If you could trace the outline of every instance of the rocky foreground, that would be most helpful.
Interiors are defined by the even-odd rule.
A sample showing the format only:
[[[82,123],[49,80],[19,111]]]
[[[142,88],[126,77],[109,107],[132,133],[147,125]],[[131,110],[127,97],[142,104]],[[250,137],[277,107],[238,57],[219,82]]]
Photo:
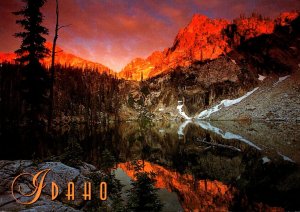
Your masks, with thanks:
[[[4,211],[77,211],[88,210],[89,204],[88,206],[89,201],[84,201],[82,196],[84,183],[86,181],[93,182],[92,176],[97,176],[100,180],[104,174],[96,169],[93,165],[84,163],[77,168],[70,167],[60,162],[44,162],[37,165],[33,161],[25,160],[20,160],[12,161],[0,160],[0,210]],[[52,170],[46,175],[45,182],[46,186],[43,191],[38,201],[31,205],[23,205],[16,202],[12,195],[11,188],[11,184],[16,176],[22,173],[27,173],[36,174],[37,172],[46,169]],[[26,194],[32,191],[32,179],[26,178],[25,179],[21,179],[19,183],[22,192]],[[75,186],[75,201],[68,201],[65,195],[67,188],[67,182],[74,182]],[[51,201],[51,182],[55,181],[59,188],[59,193],[57,200]],[[21,202],[25,201],[25,197],[20,195],[20,193],[16,193],[16,198]],[[104,202],[109,202],[109,200]]]

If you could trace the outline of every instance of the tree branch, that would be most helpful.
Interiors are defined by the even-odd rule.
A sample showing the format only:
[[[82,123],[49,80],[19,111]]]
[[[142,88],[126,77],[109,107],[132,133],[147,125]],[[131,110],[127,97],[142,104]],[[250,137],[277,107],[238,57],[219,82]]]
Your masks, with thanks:
[[[67,25],[63,25],[58,27],[58,31],[59,30],[63,28],[71,26],[73,24],[69,24]]]

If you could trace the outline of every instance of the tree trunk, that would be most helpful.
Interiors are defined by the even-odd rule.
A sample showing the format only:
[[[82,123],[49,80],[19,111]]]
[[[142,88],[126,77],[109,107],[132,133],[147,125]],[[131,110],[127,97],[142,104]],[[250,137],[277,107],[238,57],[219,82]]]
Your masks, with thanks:
[[[58,37],[59,21],[59,11],[58,0],[56,0],[56,19],[55,34],[53,42],[52,51],[51,71],[51,80],[50,97],[50,104],[49,111],[48,128],[50,129],[52,125],[53,114],[54,104],[54,90],[55,72],[55,56],[56,42]]]

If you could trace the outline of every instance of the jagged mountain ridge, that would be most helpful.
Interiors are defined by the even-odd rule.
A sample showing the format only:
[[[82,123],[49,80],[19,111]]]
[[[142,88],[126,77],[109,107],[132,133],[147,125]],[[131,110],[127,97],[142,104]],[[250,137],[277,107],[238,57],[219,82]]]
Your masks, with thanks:
[[[215,59],[230,52],[245,41],[263,34],[270,34],[274,32],[275,26],[284,26],[293,20],[298,16],[298,12],[285,12],[275,19],[273,20],[265,18],[254,13],[250,18],[242,17],[234,19],[232,23],[223,19],[210,19],[203,15],[198,14],[194,15],[190,23],[184,28],[180,30],[176,37],[172,46],[161,52],[157,51],[153,52],[150,56],[145,59],[139,58],[135,59],[125,66],[119,74],[120,79],[121,78],[132,80],[137,80],[150,78],[171,70],[179,66],[183,67],[187,67],[196,61],[205,61]]]
[[[74,67],[76,68],[91,69],[96,70],[100,73],[114,73],[114,71],[106,66],[102,64],[95,62],[90,61],[64,51],[58,45],[56,48],[56,54],[55,63],[57,64]],[[1,53],[0,51],[0,63],[7,62],[11,63],[15,63],[15,58],[16,60],[17,56],[15,53]],[[51,61],[51,55],[49,55],[41,61],[43,65],[47,66],[45,67],[50,67]],[[52,49],[52,45],[50,42],[46,42],[46,47],[50,50]]]
[[[126,94],[124,92],[123,101],[132,102],[121,108],[121,115],[122,119],[130,119],[138,116],[142,114],[159,119],[173,119],[182,118],[177,111],[178,101],[185,104],[183,109],[189,117],[193,117],[202,111],[209,108],[225,99],[235,99],[240,97],[249,91],[264,84],[259,79],[259,75],[263,75],[266,79],[271,79],[272,83],[276,83],[279,77],[290,75],[292,76],[286,80],[291,80],[299,82],[299,78],[293,74],[298,71],[299,67],[300,56],[299,52],[300,48],[300,16],[292,21],[288,18],[278,20],[285,24],[275,26],[271,34],[262,34],[256,37],[250,38],[239,45],[225,55],[221,55],[215,59],[203,62],[196,61],[188,66],[179,66],[141,82],[133,81],[128,81],[122,86],[126,88]],[[257,109],[260,107],[265,107],[264,99],[260,98],[260,103],[256,107],[255,113],[268,113],[269,109],[265,108]],[[255,114],[255,116],[246,116],[250,119],[254,119],[269,118],[264,114]],[[243,111],[240,111],[237,116],[230,116],[230,119],[241,119],[245,118]],[[286,109],[298,111],[299,107],[295,104],[290,104]],[[293,120],[299,119],[290,112],[286,119]],[[297,97],[297,89],[291,89],[290,95]],[[233,33],[232,40],[239,36],[237,33]],[[270,105],[278,104],[270,99]],[[270,86],[271,93],[277,91]],[[288,90],[282,90],[283,96]],[[281,104],[287,104],[286,101]]]
[[[276,25],[285,26],[298,16],[298,12],[284,12],[274,20],[262,18],[260,15],[255,14],[248,18],[244,17],[237,18],[230,22],[224,19],[210,19],[203,15],[198,14],[194,15],[190,23],[185,27],[181,29],[174,40],[173,45],[163,51],[154,51],[147,59],[139,58],[133,59],[130,63],[126,65],[118,75],[121,78],[133,80],[147,79],[172,70],[178,66],[187,67],[196,61],[203,61],[212,60],[228,53],[245,41],[263,34],[269,34],[273,33]],[[115,73],[111,69],[106,66],[96,62],[89,61],[72,54],[65,52],[58,46],[57,51],[56,63],[74,67],[95,69],[100,72]],[[0,53],[0,62],[13,62],[16,57],[14,53]],[[51,59],[50,55],[41,62],[46,66],[50,66]],[[48,49],[52,49],[52,44],[47,41],[46,45]]]

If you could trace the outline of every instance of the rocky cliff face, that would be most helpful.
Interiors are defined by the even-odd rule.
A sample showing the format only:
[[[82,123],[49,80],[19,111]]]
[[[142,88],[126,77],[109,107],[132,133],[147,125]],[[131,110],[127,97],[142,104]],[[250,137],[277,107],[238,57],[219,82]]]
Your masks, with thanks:
[[[255,76],[251,75],[247,72],[243,71],[239,66],[227,58],[221,57],[216,60],[203,64],[193,64],[188,68],[179,67],[168,73],[155,77],[149,79],[139,83],[135,83],[137,86],[121,86],[127,89],[120,93],[124,94],[123,98],[124,104],[120,111],[122,119],[135,119],[144,114],[151,118],[166,119],[172,119],[181,118],[178,112],[177,107],[180,101],[185,104],[184,109],[188,116],[192,117],[205,108],[216,102],[221,98],[226,98],[237,97],[245,93],[247,90],[256,85]],[[130,82],[122,82],[125,84]]]
[[[178,104],[184,104],[183,109],[189,117],[194,117],[202,111],[220,102],[224,99],[235,99],[242,96],[249,91],[262,85],[258,75],[273,78],[274,84],[278,78],[297,72],[299,64],[299,60],[300,18],[296,18],[288,13],[275,20],[282,25],[274,25],[274,22],[263,19],[257,15],[249,19],[238,19],[234,25],[227,25],[225,32],[228,39],[227,45],[230,50],[227,54],[220,55],[216,58],[212,60],[200,61],[189,61],[184,58],[181,62],[187,62],[192,63],[187,66],[181,65],[174,68],[170,68],[160,74],[154,70],[158,67],[152,64],[162,59],[155,60],[149,56],[154,62],[150,63],[148,59],[142,60],[144,65],[151,64],[152,70],[142,77],[151,77],[141,82],[135,82],[135,86],[125,90],[123,98],[125,102],[121,111],[121,117],[137,118],[142,114],[146,114],[159,119],[175,119],[181,117],[177,108]],[[180,37],[189,32],[190,27],[186,27],[176,38],[180,41],[173,50],[166,50],[164,54],[171,58],[174,55],[178,55],[185,51],[184,47],[188,41],[182,41]],[[241,34],[242,30],[238,30],[240,27],[235,28],[234,26],[245,25],[249,26],[253,26],[253,30],[246,34]],[[199,19],[203,20],[206,18],[196,16],[194,19],[199,23]],[[256,25],[250,24],[256,20],[262,20]],[[193,48],[198,44],[194,39],[195,45],[191,45],[188,49]],[[142,76],[142,72],[136,75],[132,74],[132,76]],[[196,56],[191,52],[191,58]],[[270,35],[266,33],[273,31]],[[158,74],[153,76],[153,72]],[[263,34],[259,35],[260,32],[264,32]],[[203,45],[198,42],[199,46]]]
[[[254,13],[250,18],[242,17],[235,19],[230,23],[229,21],[222,19],[209,19],[208,17],[198,14],[194,16],[189,24],[185,28],[181,29],[176,37],[172,46],[161,52],[155,52],[145,59],[135,59],[130,63],[119,73],[119,77],[131,80],[140,80],[142,75],[144,80],[145,79],[153,77],[165,72],[167,72],[179,66],[186,67],[197,61],[207,61],[215,59],[230,52],[242,43],[252,38],[257,37],[263,34],[270,34],[274,32],[275,26],[283,26],[287,25],[299,15],[295,12],[289,13],[282,13],[279,17],[274,20],[268,19]]]
[[[192,61],[199,60],[201,61],[209,59],[214,59],[223,53],[229,51],[228,45],[223,38],[222,31],[228,24],[228,21],[220,19],[221,20],[212,20],[202,15],[194,15],[194,16],[188,26],[180,30],[174,41],[172,47],[166,49],[162,52],[157,51],[151,54],[148,58],[144,59],[134,60],[125,67],[118,75],[122,78],[133,80],[140,80],[142,74],[144,79],[150,78],[158,75],[172,68],[179,66],[186,66],[190,65]]]
[[[193,60],[202,61],[216,58],[220,55],[229,51],[227,43],[222,33],[223,29],[228,25],[228,21],[220,19],[213,20],[206,17],[202,15],[194,15],[194,16],[188,26],[180,30],[174,41],[173,45],[166,53],[166,61],[170,67],[185,66],[192,62]]]
[[[69,66],[74,67],[83,68],[96,70],[101,73],[105,72],[108,73],[113,73],[113,71],[109,68],[99,63],[89,61],[69,53],[63,51],[60,47],[56,47],[56,54],[55,63],[58,64],[65,66]],[[15,59],[17,58],[17,55],[13,53],[1,53],[0,51],[0,63],[7,62],[11,63],[15,63]],[[51,55],[48,56],[41,61],[43,65],[47,66],[45,67],[50,67],[51,63]],[[52,44],[47,42],[46,46],[51,52],[52,48]]]

